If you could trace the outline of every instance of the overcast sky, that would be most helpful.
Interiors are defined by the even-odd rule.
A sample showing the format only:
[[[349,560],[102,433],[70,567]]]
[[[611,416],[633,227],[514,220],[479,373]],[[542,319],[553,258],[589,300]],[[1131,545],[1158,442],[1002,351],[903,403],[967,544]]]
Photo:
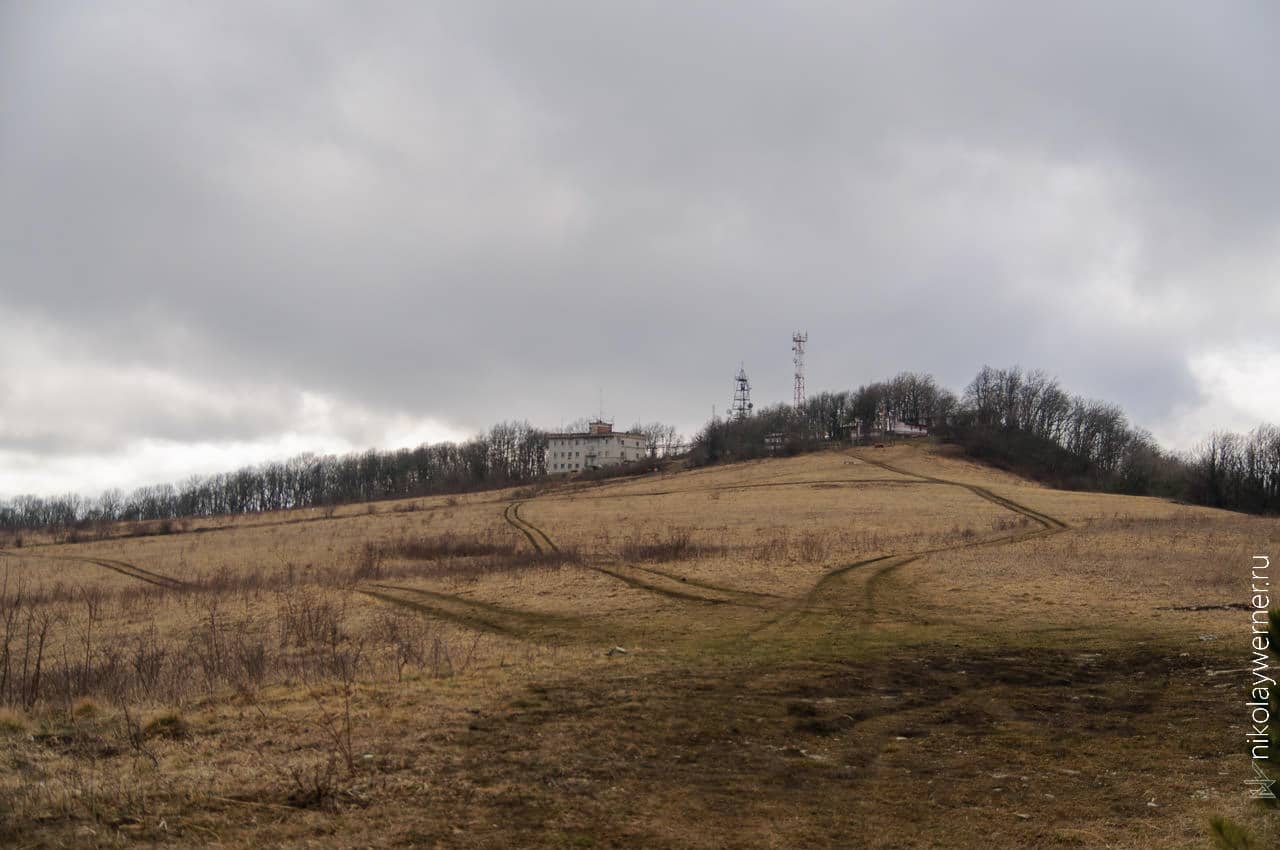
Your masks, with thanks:
[[[1043,367],[1077,393],[1117,402],[1168,446],[1189,447],[1213,428],[1245,429],[1280,416],[1280,6],[1266,2],[1039,3],[461,2],[14,2],[0,2],[0,494],[128,487],[308,451],[340,451],[464,437],[501,418],[523,418],[549,428],[603,410],[620,424],[663,419],[689,432],[731,400],[734,371],[745,363],[757,405],[791,398],[790,332],[809,330],[808,389],[846,389],[908,369],[928,371],[959,392],[982,364]]]

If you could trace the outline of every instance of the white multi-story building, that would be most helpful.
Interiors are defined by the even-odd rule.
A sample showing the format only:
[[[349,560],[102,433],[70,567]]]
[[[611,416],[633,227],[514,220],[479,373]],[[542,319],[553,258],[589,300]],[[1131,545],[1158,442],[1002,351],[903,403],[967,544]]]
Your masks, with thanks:
[[[589,431],[579,433],[549,433],[546,457],[546,466],[549,474],[560,474],[611,466],[643,458],[647,450],[646,438],[640,434],[614,432],[612,424],[604,421],[589,422]]]

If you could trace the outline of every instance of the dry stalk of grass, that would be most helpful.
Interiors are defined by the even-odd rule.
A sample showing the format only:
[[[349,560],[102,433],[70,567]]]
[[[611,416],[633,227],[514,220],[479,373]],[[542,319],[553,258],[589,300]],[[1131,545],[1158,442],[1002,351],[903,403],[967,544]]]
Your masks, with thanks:
[[[701,557],[708,553],[709,546],[695,542],[691,529],[686,527],[670,528],[662,537],[648,538],[640,537],[626,539],[618,548],[618,556],[624,560],[635,561],[669,562]]]

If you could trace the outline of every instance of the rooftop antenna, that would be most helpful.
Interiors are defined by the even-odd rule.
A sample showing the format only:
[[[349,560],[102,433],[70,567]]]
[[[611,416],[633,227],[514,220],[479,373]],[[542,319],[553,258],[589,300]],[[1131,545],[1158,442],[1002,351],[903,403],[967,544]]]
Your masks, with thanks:
[[[804,405],[806,398],[804,368],[805,345],[808,340],[807,331],[797,331],[793,334],[792,341],[793,361],[795,369],[794,376],[794,396],[793,405],[797,410]]]
[[[740,368],[735,378],[735,391],[730,416],[731,420],[742,420],[747,418],[751,415],[753,407],[750,397],[751,388],[743,366],[740,362]]]

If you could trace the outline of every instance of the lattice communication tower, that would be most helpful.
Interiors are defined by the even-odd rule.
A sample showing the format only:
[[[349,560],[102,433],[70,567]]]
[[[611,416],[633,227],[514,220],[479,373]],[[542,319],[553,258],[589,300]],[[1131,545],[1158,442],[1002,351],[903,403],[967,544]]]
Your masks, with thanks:
[[[753,407],[750,397],[751,387],[744,368],[741,366],[735,378],[735,390],[730,412],[730,418],[734,420],[743,420],[751,415]]]
[[[793,361],[795,370],[794,375],[794,397],[793,404],[796,409],[802,407],[806,399],[804,368],[805,345],[808,340],[807,332],[798,331],[793,334],[792,341]]]

